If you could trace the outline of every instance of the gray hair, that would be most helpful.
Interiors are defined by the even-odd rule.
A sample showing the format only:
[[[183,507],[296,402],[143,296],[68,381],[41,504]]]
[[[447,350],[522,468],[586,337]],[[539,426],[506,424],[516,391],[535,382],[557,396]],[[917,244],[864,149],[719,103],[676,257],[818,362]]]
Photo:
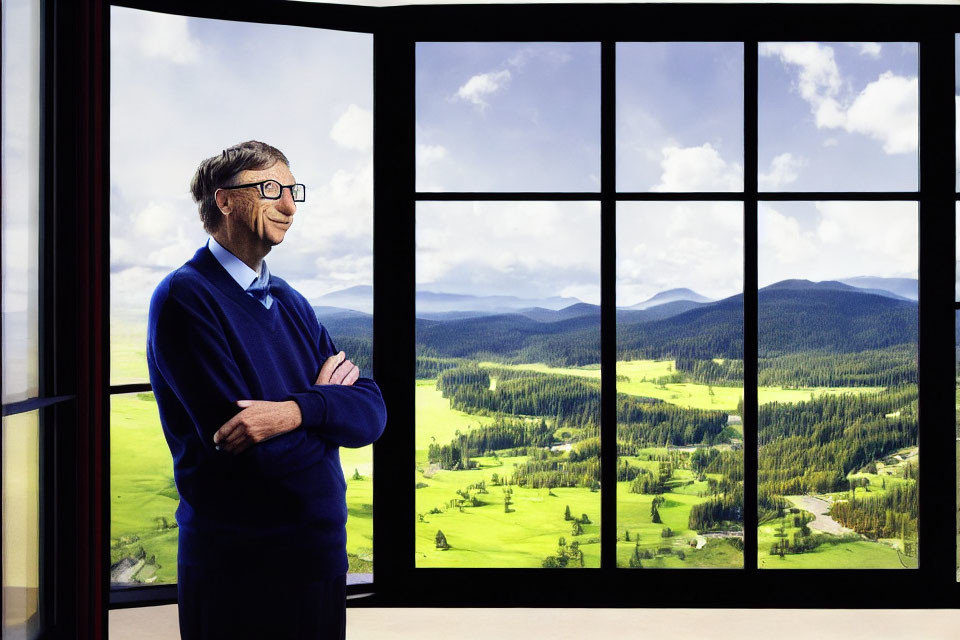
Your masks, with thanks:
[[[257,141],[247,141],[225,149],[218,155],[206,159],[201,162],[191,181],[190,188],[194,201],[198,204],[199,214],[205,230],[211,234],[217,231],[223,219],[215,198],[217,189],[227,186],[231,186],[238,174],[245,170],[260,170],[269,168],[279,161],[289,166],[289,161],[283,153],[271,145]]]

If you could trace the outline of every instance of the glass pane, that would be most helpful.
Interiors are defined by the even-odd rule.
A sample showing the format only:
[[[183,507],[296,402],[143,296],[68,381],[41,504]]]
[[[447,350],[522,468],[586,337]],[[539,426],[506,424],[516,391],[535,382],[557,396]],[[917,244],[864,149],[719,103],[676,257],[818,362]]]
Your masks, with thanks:
[[[955,36],[955,72],[956,112],[958,115],[955,125],[956,129],[955,136],[956,134],[955,152],[957,160],[956,166],[957,168],[957,184],[956,189],[960,192],[960,33]]]
[[[2,201],[2,311],[3,357],[2,402],[7,403],[38,396],[38,351],[39,177],[39,157],[40,3],[33,0],[15,0],[2,3],[2,183],[4,187]]]
[[[759,191],[915,191],[918,187],[918,49],[916,43],[876,42],[832,43],[798,42],[759,44],[759,156]]]
[[[619,203],[617,213],[617,361],[618,421],[617,567],[659,568],[743,567],[743,434],[742,427],[743,365],[743,212],[741,203],[689,203]]]
[[[153,392],[111,395],[110,430],[111,466],[110,470],[111,512],[110,580],[112,585],[140,585],[144,583],[166,584],[176,582],[178,529],[175,515],[179,498],[174,480],[172,459],[163,434]]]
[[[419,203],[417,208],[416,307],[416,567],[599,567],[600,563],[600,215],[598,203],[504,202]]]
[[[3,600],[3,637],[20,640],[38,638],[41,630],[38,613],[39,593],[39,413],[35,411],[2,417],[2,430]]]
[[[417,191],[599,191],[600,162],[600,47],[598,43],[418,43],[416,51],[416,93]]]
[[[289,158],[295,179],[307,185],[307,201],[298,204],[294,226],[266,259],[271,273],[284,279],[307,298],[338,347],[369,376],[372,371],[372,36],[307,28],[200,19],[112,7],[111,24],[111,385],[149,381],[145,358],[146,318],[150,297],[160,280],[192,257],[208,241],[188,186],[200,161],[251,137],[278,147]],[[372,447],[340,451],[348,485],[350,582],[372,579]],[[154,414],[140,413],[143,428],[159,437],[138,442],[138,459],[154,460],[150,486],[164,486],[169,474],[169,452]],[[123,528],[143,523],[149,528],[165,513],[148,511],[114,524],[114,531],[144,536]],[[224,100],[222,90],[228,84],[232,95],[255,96],[248,100]],[[143,408],[150,406],[135,398],[116,401]],[[257,43],[270,42],[271,54],[265,57]],[[176,578],[160,569],[157,580]],[[304,69],[321,70],[304,76]],[[278,93],[277,87],[296,87]]]
[[[759,506],[758,561],[760,568],[913,568],[917,566],[918,477],[917,360],[918,312],[917,300],[918,222],[916,202],[775,202],[759,206],[759,385],[774,388],[759,397]]]
[[[743,190],[743,43],[617,43],[617,189],[623,191],[739,191]]]

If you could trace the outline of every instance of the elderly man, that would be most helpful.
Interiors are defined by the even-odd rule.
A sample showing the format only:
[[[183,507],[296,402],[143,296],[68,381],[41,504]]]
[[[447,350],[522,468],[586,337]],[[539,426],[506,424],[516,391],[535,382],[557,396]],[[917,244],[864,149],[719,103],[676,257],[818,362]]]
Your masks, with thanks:
[[[166,277],[155,290],[150,305],[147,348],[149,371],[167,443],[171,450],[180,502],[176,515],[179,528],[178,593],[182,638],[343,638],[345,616],[346,532],[345,484],[337,447],[361,447],[379,438],[387,418],[380,391],[335,346],[306,299],[268,269],[263,257],[282,241],[292,224],[297,203],[305,200],[305,187],[295,182],[285,155],[267,144],[253,141],[236,145],[201,163],[190,185],[205,229],[212,237],[189,261]]]

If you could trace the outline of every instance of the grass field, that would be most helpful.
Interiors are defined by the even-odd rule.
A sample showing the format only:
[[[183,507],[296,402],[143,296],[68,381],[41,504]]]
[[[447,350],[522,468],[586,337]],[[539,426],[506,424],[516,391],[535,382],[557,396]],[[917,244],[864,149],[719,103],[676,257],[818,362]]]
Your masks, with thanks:
[[[619,382],[617,388],[619,393],[655,398],[681,407],[735,412],[742,397],[742,387],[708,385],[693,383],[671,383],[660,385],[655,382],[657,378],[674,374],[674,360],[637,360],[617,362],[617,375],[623,375],[629,378],[629,382]],[[793,403],[811,399],[811,395],[879,392],[883,387],[833,387],[801,388],[761,387],[757,390],[759,404],[774,402]],[[556,374],[575,375],[597,379],[601,378],[599,365],[590,365],[582,367],[551,367],[545,364],[516,364],[506,365],[489,362],[480,362],[481,367],[502,367]]]
[[[415,416],[417,427],[415,431],[416,464],[426,463],[428,446],[433,442],[440,444],[449,444],[458,430],[464,432],[479,424],[490,424],[494,420],[490,417],[472,415],[451,409],[448,402],[436,388],[436,379],[422,379],[416,381],[415,400]]]
[[[706,500],[696,495],[707,489],[707,482],[696,482],[692,471],[678,468],[674,473],[667,492],[661,495],[666,499],[659,509],[661,523],[653,523],[651,517],[651,506],[654,495],[629,493],[630,482],[617,482],[617,566],[627,566],[639,536],[641,550],[650,550],[656,557],[643,561],[643,566],[652,568],[717,567],[738,568],[743,566],[743,553],[722,540],[710,539],[704,548],[697,550],[691,544],[696,545],[698,538],[697,532],[688,528],[689,517],[692,506]],[[630,464],[655,470],[659,463],[644,461],[626,457]],[[666,539],[661,534],[668,527],[674,534]],[[683,551],[684,559],[679,558],[676,551]],[[672,549],[670,553],[659,552],[664,548]],[[630,541],[625,540],[629,531]]]
[[[526,457],[500,458],[499,463],[492,458],[476,458],[482,468],[468,471],[439,471],[426,478],[421,470],[415,473],[415,482],[429,485],[415,491],[417,514],[424,514],[424,522],[415,521],[416,567],[465,567],[530,568],[541,567],[544,558],[556,551],[559,537],[565,537],[568,543],[580,540],[586,567],[600,567],[599,537],[600,533],[600,493],[584,488],[553,488],[554,496],[549,495],[547,489],[530,489],[513,486],[511,513],[504,512],[503,487],[492,486],[490,479],[493,473],[511,473],[514,464],[522,464]],[[471,493],[487,503],[482,506],[464,508],[462,512],[448,504],[450,499],[457,497],[456,491],[481,480],[486,480],[488,494]],[[592,524],[583,525],[583,535],[571,536],[571,523],[563,519],[567,505],[576,516],[587,513]],[[443,532],[451,549],[437,550],[435,542],[438,529]],[[429,514],[432,508],[439,508],[443,513]]]
[[[896,569],[916,566],[916,559],[903,556],[891,545],[865,540],[832,544],[822,544],[810,551],[800,554],[786,554],[783,558],[770,554],[771,547],[778,539],[775,535],[782,520],[776,519],[761,524],[758,530],[758,568],[766,569]],[[792,540],[794,534],[800,529],[792,526],[792,516],[788,516],[785,521],[789,524],[783,528],[788,540]]]

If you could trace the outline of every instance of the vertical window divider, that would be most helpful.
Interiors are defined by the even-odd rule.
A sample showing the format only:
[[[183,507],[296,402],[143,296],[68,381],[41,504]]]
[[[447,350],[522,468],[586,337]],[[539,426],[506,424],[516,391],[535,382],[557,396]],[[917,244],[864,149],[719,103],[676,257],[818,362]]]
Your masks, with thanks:
[[[759,41],[747,40],[744,44],[744,188],[743,213],[744,217],[743,346],[744,371],[743,388],[743,455],[744,477],[743,504],[744,550],[744,568],[749,575],[757,571],[758,499],[758,389],[758,233],[757,229],[758,199],[758,53]]]
[[[956,567],[942,551],[956,546],[956,453],[953,429],[947,428],[954,420],[950,405],[955,393],[952,371],[954,354],[948,347],[953,341],[954,302],[949,298],[949,278],[955,271],[955,235],[956,179],[956,125],[954,51],[956,25],[947,24],[945,29],[924,35],[919,42],[919,275],[919,309],[918,382],[919,410],[918,441],[924,458],[919,470],[920,479],[918,535],[922,543],[919,549],[919,567],[926,584],[957,588]]]
[[[616,41],[606,39],[601,42],[601,133],[600,138],[601,172],[601,253],[600,257],[601,293],[601,531],[601,569],[612,570],[617,567],[617,409],[616,362],[617,358],[616,329],[616,67]]]
[[[374,589],[378,592],[397,594],[403,592],[414,569],[414,526],[415,500],[412,482],[406,483],[407,489],[398,490],[400,479],[409,477],[415,462],[415,260],[415,41],[399,32],[385,29],[374,32],[374,290],[373,359],[374,377],[380,386],[388,413],[386,429],[374,447],[374,483],[373,496],[374,508],[373,539],[375,564]]]

